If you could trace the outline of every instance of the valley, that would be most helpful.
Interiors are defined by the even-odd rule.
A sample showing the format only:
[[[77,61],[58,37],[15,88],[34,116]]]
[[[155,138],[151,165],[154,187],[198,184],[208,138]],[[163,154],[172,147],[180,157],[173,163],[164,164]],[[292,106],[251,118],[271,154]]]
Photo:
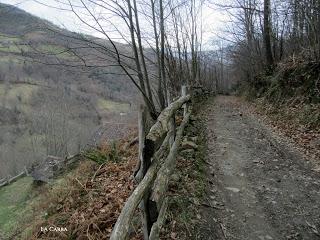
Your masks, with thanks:
[[[29,168],[34,164],[42,161],[49,155],[63,158],[78,153],[91,144],[97,143],[98,139],[93,139],[97,131],[101,131],[112,139],[119,137],[115,131],[114,123],[119,126],[119,121],[125,123],[129,122],[129,116],[133,111],[135,107],[134,103],[139,101],[137,94],[124,75],[108,75],[109,71],[117,74],[120,70],[115,67],[111,70],[101,67],[84,69],[76,55],[68,50],[68,46],[80,44],[78,40],[72,41],[65,36],[78,36],[78,35],[59,28],[44,20],[40,19],[12,6],[0,4],[0,124],[0,179],[16,175],[25,167]],[[78,48],[86,54],[87,49]],[[133,122],[136,116],[130,116]],[[99,65],[95,60],[94,64]],[[9,20],[10,24],[6,24]]]

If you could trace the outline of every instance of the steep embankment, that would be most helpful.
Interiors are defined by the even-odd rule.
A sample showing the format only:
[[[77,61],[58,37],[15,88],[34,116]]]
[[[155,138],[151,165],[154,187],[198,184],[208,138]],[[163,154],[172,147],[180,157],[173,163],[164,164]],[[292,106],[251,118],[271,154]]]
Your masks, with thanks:
[[[320,158],[320,67],[319,62],[301,57],[293,57],[284,62],[278,64],[272,75],[261,75],[257,76],[254,82],[244,87],[244,93],[247,98],[253,102],[252,112],[256,113],[267,122],[280,133],[290,138],[307,154],[313,158]]]
[[[131,133],[127,138],[112,144],[105,141],[100,145],[98,149],[92,149],[79,156],[80,162],[76,164],[48,184],[36,185],[30,177],[21,178],[16,182],[0,189],[0,239],[84,239],[108,239],[119,214],[126,200],[134,188],[134,182],[132,176],[135,167],[137,163],[138,149],[135,141],[132,141],[135,135]],[[43,229],[57,227],[61,229],[67,229],[64,231],[46,231]]]

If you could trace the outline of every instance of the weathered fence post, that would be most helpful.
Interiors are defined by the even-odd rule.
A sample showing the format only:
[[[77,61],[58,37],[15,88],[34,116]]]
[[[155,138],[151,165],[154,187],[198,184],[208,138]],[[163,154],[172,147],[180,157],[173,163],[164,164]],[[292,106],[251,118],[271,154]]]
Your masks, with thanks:
[[[145,107],[141,104],[138,119],[138,128],[139,150],[139,170],[135,176],[135,180],[139,183],[143,179],[151,163],[151,156],[154,152],[150,153],[149,147],[146,142],[146,126],[147,112]],[[150,213],[149,198],[150,194],[146,194],[143,198],[139,206],[141,210],[141,220],[142,222],[144,239],[147,240],[149,239],[149,234],[151,230],[152,224]]]
[[[153,225],[150,233],[149,240],[158,240],[159,238],[160,231],[163,224],[166,216],[166,212],[168,207],[168,197],[166,197],[162,204],[161,208],[159,212],[158,220]]]
[[[139,163],[137,168],[137,172],[135,175],[135,180],[138,182],[140,182],[144,175],[144,173],[146,170],[146,164],[144,160],[145,139],[145,135],[146,129],[145,130],[146,119],[146,110],[144,106],[142,105],[141,105],[139,110],[138,121],[138,136],[139,150],[138,154],[139,154],[138,158]]]
[[[29,176],[29,173],[27,167],[25,165],[24,169],[26,176]]]
[[[168,130],[169,128],[169,134],[171,135],[169,139],[169,146],[171,147],[174,142],[175,138],[175,114],[170,118],[169,123]],[[168,91],[167,95],[167,99],[168,105],[170,105],[172,101],[171,95],[169,91]]]
[[[183,85],[181,89],[181,93],[182,97],[185,97],[187,94],[187,89],[185,85]],[[187,113],[187,104],[183,104],[183,107],[184,111],[183,116],[185,117]]]
[[[184,94],[161,112],[157,120],[151,128],[147,135],[145,135],[145,124],[143,112],[139,115],[139,159],[140,161],[139,174],[136,174],[136,179],[139,180],[139,184],[128,199],[125,204],[119,216],[111,234],[110,240],[124,240],[128,238],[130,225],[137,207],[140,206],[142,213],[142,218],[144,238],[149,240],[158,239],[160,229],[165,218],[165,214],[167,207],[167,201],[164,194],[167,189],[169,179],[172,169],[175,165],[175,160],[182,137],[184,129],[189,120],[191,109],[188,108],[186,104],[190,99],[190,95],[186,95],[186,90],[185,88]],[[175,129],[171,129],[172,120],[174,124],[176,112],[183,107],[184,105],[186,109],[185,115],[175,134]],[[172,145],[168,143],[171,137],[176,135]],[[151,198],[151,191],[156,195]],[[141,173],[141,180],[139,177]]]
[[[143,178],[146,172],[148,167],[146,162],[145,159],[145,144],[146,122],[146,111],[145,106],[141,105],[139,110],[138,121],[138,139],[139,143],[138,156],[139,160],[138,171],[135,176],[135,178],[136,182],[140,182]],[[143,229],[144,238],[145,240],[147,235],[147,238],[149,234],[148,227],[149,217],[146,198],[144,198],[141,202],[139,206],[141,210],[141,217]]]
[[[7,183],[10,184],[11,182],[12,177],[9,173]]]

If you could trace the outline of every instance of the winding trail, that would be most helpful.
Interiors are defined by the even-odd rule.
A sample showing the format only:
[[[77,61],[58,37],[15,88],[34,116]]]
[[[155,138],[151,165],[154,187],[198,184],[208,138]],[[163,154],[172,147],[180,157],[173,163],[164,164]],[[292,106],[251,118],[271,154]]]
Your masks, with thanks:
[[[208,205],[201,210],[205,222],[196,239],[210,239],[271,240],[294,239],[313,240],[320,239],[320,173],[312,170],[314,167],[311,162],[304,159],[302,155],[281,139],[252,115],[241,111],[241,106],[236,105],[236,97],[218,96],[213,104],[206,107],[206,121],[208,136],[208,165],[209,187],[207,195]]]

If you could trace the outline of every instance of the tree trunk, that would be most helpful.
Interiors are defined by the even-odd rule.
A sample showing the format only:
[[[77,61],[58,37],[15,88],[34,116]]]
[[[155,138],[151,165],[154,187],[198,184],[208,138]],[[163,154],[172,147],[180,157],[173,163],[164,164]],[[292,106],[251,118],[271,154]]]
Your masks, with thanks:
[[[270,70],[273,68],[274,62],[272,51],[271,42],[271,31],[270,10],[270,0],[264,0],[264,38],[265,50],[267,66],[267,69]]]
[[[135,28],[133,20],[133,16],[132,9],[131,0],[127,0],[128,8],[128,15],[130,27],[130,31],[132,46],[132,48],[136,65],[140,87],[142,89],[143,93],[143,97],[152,118],[155,119],[157,118],[157,115],[155,107],[153,103],[151,102],[149,97],[147,96],[146,89],[144,81],[144,75],[143,77],[140,61],[138,50],[136,43],[135,36]],[[143,57],[145,56],[140,56]]]
[[[158,88],[157,90],[160,107],[162,109],[166,108],[165,107],[165,101],[162,86],[163,85],[162,80],[163,82],[162,76],[161,61],[159,45],[159,35],[158,35],[156,19],[155,12],[155,5],[154,0],[150,0],[151,2],[152,15],[153,27],[154,35],[155,39],[156,51],[157,58],[158,76]]]
[[[136,31],[139,48],[140,55],[143,69],[144,73],[144,78],[146,85],[147,90],[150,102],[154,106],[153,98],[151,89],[150,82],[147,69],[144,53],[143,51],[142,40],[141,34],[139,21],[136,0],[133,0],[134,7],[134,11],[136,23]]]
[[[166,79],[165,62],[165,36],[164,19],[164,15],[163,0],[159,0],[160,8],[160,40],[161,48],[160,46],[161,51],[160,56],[161,75],[163,87],[163,93],[165,94],[164,99],[167,100],[167,83]]]

